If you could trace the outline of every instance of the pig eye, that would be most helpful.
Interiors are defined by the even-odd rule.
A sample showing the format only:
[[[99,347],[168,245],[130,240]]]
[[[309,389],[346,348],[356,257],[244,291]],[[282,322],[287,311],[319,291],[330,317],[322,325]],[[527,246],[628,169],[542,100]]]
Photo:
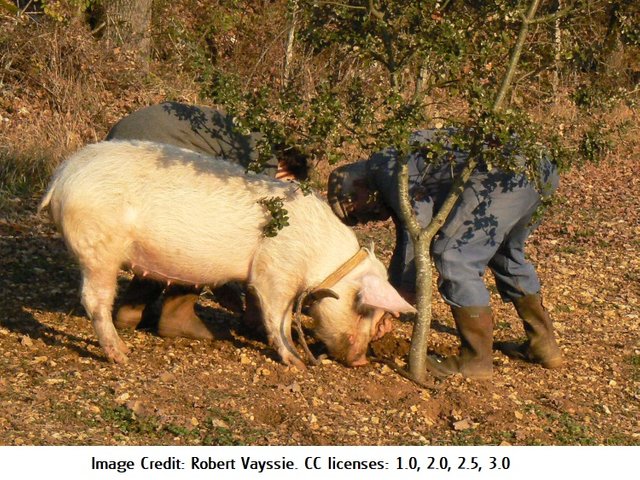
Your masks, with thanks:
[[[375,309],[372,307],[361,303],[359,297],[360,296],[356,296],[355,307],[354,309],[359,315],[368,319],[372,319],[375,313]]]

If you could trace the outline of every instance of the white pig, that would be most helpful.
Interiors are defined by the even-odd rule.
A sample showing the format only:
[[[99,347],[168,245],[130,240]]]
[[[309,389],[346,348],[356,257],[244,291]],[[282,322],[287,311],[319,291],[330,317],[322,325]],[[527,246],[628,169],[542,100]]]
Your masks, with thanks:
[[[109,141],[86,146],[59,166],[39,207],[48,208],[68,247],[78,260],[82,275],[82,303],[91,319],[100,344],[111,362],[126,362],[128,349],[115,331],[111,314],[119,268],[124,267],[151,278],[175,283],[216,286],[232,281],[246,282],[259,299],[264,322],[270,341],[284,362],[305,368],[291,340],[292,309],[299,294],[317,286],[360,250],[353,232],[339,221],[324,202],[314,194],[305,195],[293,184],[272,180],[260,175],[248,175],[236,165],[173,146],[134,141]],[[384,333],[387,327],[386,312],[393,314],[415,311],[387,281],[385,268],[371,251],[331,288],[337,298],[323,297],[309,308],[315,324],[315,335],[325,343],[331,355],[349,366],[366,364],[366,351],[370,340]],[[283,198],[290,222],[274,237],[264,237],[263,228],[271,217],[259,200],[275,196]]]

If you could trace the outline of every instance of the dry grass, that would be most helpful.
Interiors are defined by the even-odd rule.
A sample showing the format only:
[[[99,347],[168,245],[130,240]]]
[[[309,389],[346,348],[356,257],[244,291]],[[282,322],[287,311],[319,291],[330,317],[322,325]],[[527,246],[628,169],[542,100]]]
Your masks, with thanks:
[[[166,79],[152,71],[146,71],[131,57],[117,49],[110,48],[94,38],[85,26],[74,24],[63,25],[43,18],[39,22],[0,17],[0,142],[0,191],[17,193],[35,191],[41,188],[61,159],[84,144],[101,140],[114,122],[129,111],[170,98],[192,101],[196,98],[194,83],[174,73]]]

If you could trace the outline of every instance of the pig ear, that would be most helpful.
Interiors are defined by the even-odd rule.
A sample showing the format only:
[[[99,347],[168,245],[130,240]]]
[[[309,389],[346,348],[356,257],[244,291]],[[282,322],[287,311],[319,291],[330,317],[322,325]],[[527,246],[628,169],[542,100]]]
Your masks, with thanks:
[[[400,313],[415,313],[416,309],[400,296],[400,295],[387,280],[371,274],[364,274],[361,279],[361,285],[359,299],[360,304],[375,308],[379,308],[392,313],[397,316]]]
[[[339,295],[331,289],[318,289],[309,293],[304,300],[304,306],[309,306],[316,302],[325,298],[329,298],[340,299]]]

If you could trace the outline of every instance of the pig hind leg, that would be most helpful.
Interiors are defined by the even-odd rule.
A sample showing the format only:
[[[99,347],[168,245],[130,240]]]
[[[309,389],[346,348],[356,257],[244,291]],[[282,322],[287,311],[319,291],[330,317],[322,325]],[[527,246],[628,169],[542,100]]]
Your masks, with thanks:
[[[117,270],[93,269],[83,268],[82,275],[82,302],[91,320],[99,342],[109,361],[117,363],[126,363],[127,359],[128,348],[118,335],[112,320],[112,307],[116,290]]]

